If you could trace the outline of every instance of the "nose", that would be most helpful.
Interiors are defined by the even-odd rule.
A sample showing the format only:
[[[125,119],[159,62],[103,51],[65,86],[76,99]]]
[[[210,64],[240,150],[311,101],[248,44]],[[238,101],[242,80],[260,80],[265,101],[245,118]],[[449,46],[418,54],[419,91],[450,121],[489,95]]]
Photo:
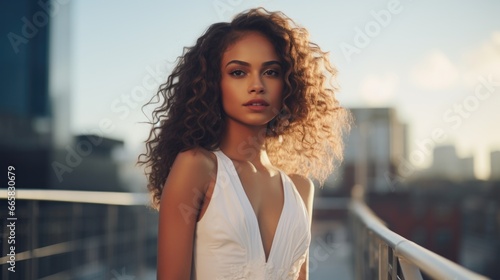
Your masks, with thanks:
[[[257,75],[253,80],[252,78],[249,88],[249,93],[255,93],[259,94],[264,93],[264,86],[261,79],[260,75]]]

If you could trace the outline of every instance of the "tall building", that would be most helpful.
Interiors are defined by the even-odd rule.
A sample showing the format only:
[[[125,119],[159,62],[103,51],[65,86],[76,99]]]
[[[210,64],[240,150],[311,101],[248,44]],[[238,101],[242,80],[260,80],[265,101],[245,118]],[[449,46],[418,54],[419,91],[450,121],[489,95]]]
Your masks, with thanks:
[[[20,0],[0,2],[0,32],[6,36],[0,42],[0,62],[2,73],[0,77],[1,92],[0,113],[0,166],[14,166],[16,170],[16,185],[26,188],[81,189],[108,190],[121,190],[121,185],[118,178],[119,167],[112,156],[112,151],[123,147],[124,142],[93,135],[73,136],[70,128],[71,110],[70,106],[71,88],[71,23],[71,1],[38,1]]]
[[[49,178],[48,167],[47,163],[50,157],[50,147],[52,140],[52,129],[49,93],[49,31],[51,23],[51,18],[36,1],[1,1],[0,6],[0,30],[3,38],[0,42],[0,63],[2,71],[0,78],[0,84],[2,88],[0,92],[0,166],[12,165],[17,171],[16,182],[18,186],[27,188],[40,187],[47,187]]]
[[[73,136],[70,131],[70,84],[70,21],[71,1],[53,0],[18,0],[0,2],[0,65],[1,69],[0,82],[0,166],[5,172],[8,166],[14,167],[16,189],[69,189],[111,191],[123,190],[118,175],[118,166],[113,155],[114,150],[123,146],[123,142],[96,135]],[[16,249],[20,252],[59,246],[63,244],[72,244],[64,250],[47,250],[41,255],[29,254],[22,258],[16,258],[15,273],[9,273],[5,267],[0,279],[102,279],[106,273],[114,269],[113,254],[125,247],[134,248],[132,239],[125,238],[114,245],[102,233],[128,228],[136,213],[130,207],[119,212],[118,208],[113,208],[113,216],[106,216],[106,205],[70,203],[16,200],[17,238]],[[107,262],[102,263],[80,248],[89,247],[86,240],[92,240],[92,249],[85,251],[106,256]],[[135,262],[133,258],[119,258],[115,263]],[[2,234],[2,245],[7,243],[7,235]],[[84,226],[90,218],[92,226]],[[0,216],[2,220],[8,211],[4,211]],[[84,262],[90,257],[92,262]]]
[[[71,12],[72,8],[71,1],[47,0],[47,2],[51,2],[52,7],[50,35],[49,62],[50,69],[49,74],[49,93],[51,102],[52,118],[52,127],[53,145],[55,149],[62,149],[74,142],[70,127],[71,115],[71,90],[72,78],[71,57],[71,36],[72,38]]]
[[[459,181],[462,180],[471,180],[476,179],[474,172],[474,158],[473,156],[462,158],[458,157],[455,146],[451,145],[436,146],[433,151],[433,161],[431,166],[425,173],[425,177],[430,177],[447,179]]]
[[[461,158],[459,159],[460,165],[460,175],[459,177],[464,180],[472,180],[476,179],[476,177],[474,171],[474,158],[475,157],[471,156],[469,157]]]
[[[495,180],[500,180],[500,151],[494,151],[490,153],[490,179]]]
[[[455,146],[450,145],[436,146],[433,151],[433,162],[430,169],[433,176],[450,178],[451,179],[458,179],[460,172],[460,162],[456,152]]]
[[[398,166],[407,156],[407,130],[406,125],[399,121],[395,108],[351,108],[354,120],[354,124],[350,134],[346,140],[346,147],[344,161],[338,174],[342,177],[342,187],[348,189],[355,184],[360,184],[367,187],[368,191],[383,192],[391,191],[394,186],[392,179],[398,176]]]

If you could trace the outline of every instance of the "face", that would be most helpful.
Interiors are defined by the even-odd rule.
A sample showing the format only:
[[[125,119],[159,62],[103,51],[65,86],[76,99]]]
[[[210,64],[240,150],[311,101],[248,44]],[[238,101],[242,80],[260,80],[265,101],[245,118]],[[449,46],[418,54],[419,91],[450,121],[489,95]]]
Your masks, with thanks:
[[[281,64],[272,44],[266,37],[257,32],[249,32],[236,42],[228,47],[222,57],[221,70],[221,80],[222,102],[224,111],[227,117],[227,122],[236,122],[243,125],[259,127],[266,126],[279,112],[281,108],[283,85],[283,76]]]

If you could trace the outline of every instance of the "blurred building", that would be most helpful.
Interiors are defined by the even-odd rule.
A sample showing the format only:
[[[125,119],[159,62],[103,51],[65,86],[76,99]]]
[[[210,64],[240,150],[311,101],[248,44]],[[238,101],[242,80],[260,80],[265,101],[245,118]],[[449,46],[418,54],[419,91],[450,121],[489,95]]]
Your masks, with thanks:
[[[493,180],[500,180],[500,151],[494,151],[490,153],[490,178]]]
[[[407,183],[408,185],[404,190],[386,194],[376,193],[369,194],[367,199],[371,208],[388,226],[392,230],[403,236],[432,251],[464,266],[494,279],[500,279],[500,272],[496,266],[500,261],[500,212],[500,185],[498,181],[492,182],[477,180],[456,181],[452,180],[435,178],[420,178]]]
[[[7,39],[0,41],[0,60],[2,67],[0,82],[2,86],[0,108],[0,166],[14,166],[16,170],[16,185],[25,188],[39,188],[97,190],[122,190],[118,174],[119,167],[112,156],[114,150],[123,146],[123,142],[94,135],[83,135],[75,137],[70,131],[71,63],[70,59],[71,25],[71,3],[67,1],[2,1],[0,5],[0,29]]]
[[[41,1],[19,0],[19,1],[0,1],[0,30],[3,38],[0,42],[1,91],[0,102],[0,167],[14,166],[17,189],[65,189],[107,191],[123,191],[122,184],[119,179],[119,167],[113,155],[116,150],[123,147],[123,142],[98,135],[72,135],[70,128],[71,109],[70,104],[71,88],[70,33],[71,1]],[[99,263],[90,267],[83,267],[82,263],[96,262],[109,245],[95,248],[95,256],[84,256],[80,247],[89,246],[85,241],[99,239],[114,226],[123,232],[134,224],[130,221],[140,220],[132,207],[121,210],[119,217],[116,209],[104,216],[111,207],[93,204],[82,205],[54,202],[31,203],[19,199],[16,204],[16,213],[20,218],[16,225],[18,229],[16,239],[26,241],[15,245],[19,253],[27,254],[27,258],[16,260],[16,275],[8,275],[9,279],[99,279],[103,277],[71,277],[63,276],[71,269],[81,275],[103,265]],[[116,243],[110,252],[117,251],[116,255],[129,256],[125,263],[133,263],[130,244]],[[38,246],[45,251],[42,255],[30,254],[27,246]],[[52,245],[61,248],[72,247],[73,251],[58,250],[52,251],[46,249]],[[37,271],[30,271],[36,262]],[[106,266],[103,270],[109,272],[112,268]],[[123,248],[129,249],[127,254],[122,253]],[[129,239],[135,238],[128,233]],[[45,255],[50,251],[50,257]],[[0,278],[5,278],[5,272]]]
[[[2,167],[13,165],[16,169],[16,182],[19,187],[47,187],[49,179],[48,164],[52,139],[52,129],[49,93],[49,28],[51,24],[48,16],[39,18],[35,24],[33,14],[40,8],[36,1],[2,1],[0,5],[0,28],[3,38],[0,42],[0,63],[2,70],[0,77],[1,90],[0,115],[0,162]]]
[[[116,150],[123,149],[123,141],[106,138],[95,135],[77,135],[72,142],[63,149],[54,149],[52,158],[50,163],[51,169],[51,187],[61,189],[87,190],[100,191],[124,191],[122,183],[119,179],[119,165],[115,160],[113,155]]]
[[[470,157],[466,157],[462,158],[459,159],[460,171],[461,171],[460,178],[463,180],[472,180],[476,179],[476,177],[474,171],[474,158],[475,157],[471,156]]]
[[[450,196],[449,191],[454,187],[446,182],[420,181],[417,186],[411,186],[405,191],[400,191],[389,193],[372,193],[368,195],[367,199],[371,209],[385,222],[390,229],[408,239],[446,258],[456,262],[458,259],[460,250],[462,215],[460,207],[460,200],[454,196]]]
[[[471,180],[475,180],[476,178],[474,171],[474,156],[466,157],[458,157],[455,146],[451,145],[442,145],[434,148],[433,153],[433,160],[431,165],[429,168],[422,170],[418,173],[418,177],[430,179],[435,178],[458,181]]]
[[[366,186],[368,191],[385,192],[392,191],[391,178],[398,176],[398,165],[407,158],[407,126],[400,121],[394,108],[353,108],[350,109],[354,119],[354,124],[352,129],[346,140],[346,145],[344,161],[339,169],[326,184],[337,185],[338,192],[349,196],[351,187],[355,184]],[[341,180],[337,179],[339,176]]]
[[[470,269],[477,271],[493,279],[500,279],[500,271],[497,266],[500,261],[500,225],[500,181],[483,182],[483,185],[479,182],[468,182],[468,193],[465,193],[462,200],[463,225],[461,230],[463,237],[461,241],[460,248],[459,263]]]

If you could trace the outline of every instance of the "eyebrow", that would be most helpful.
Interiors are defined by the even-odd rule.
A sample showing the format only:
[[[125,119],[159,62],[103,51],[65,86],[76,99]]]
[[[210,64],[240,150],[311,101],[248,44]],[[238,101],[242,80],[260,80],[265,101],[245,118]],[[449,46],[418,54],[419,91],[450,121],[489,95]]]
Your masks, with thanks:
[[[238,60],[232,60],[228,62],[225,67],[226,67],[231,64],[236,64],[249,67],[250,65],[250,63],[244,61]],[[273,61],[269,61],[262,63],[263,68],[264,67],[272,65],[277,65],[281,66],[281,64],[279,61],[271,60]]]

